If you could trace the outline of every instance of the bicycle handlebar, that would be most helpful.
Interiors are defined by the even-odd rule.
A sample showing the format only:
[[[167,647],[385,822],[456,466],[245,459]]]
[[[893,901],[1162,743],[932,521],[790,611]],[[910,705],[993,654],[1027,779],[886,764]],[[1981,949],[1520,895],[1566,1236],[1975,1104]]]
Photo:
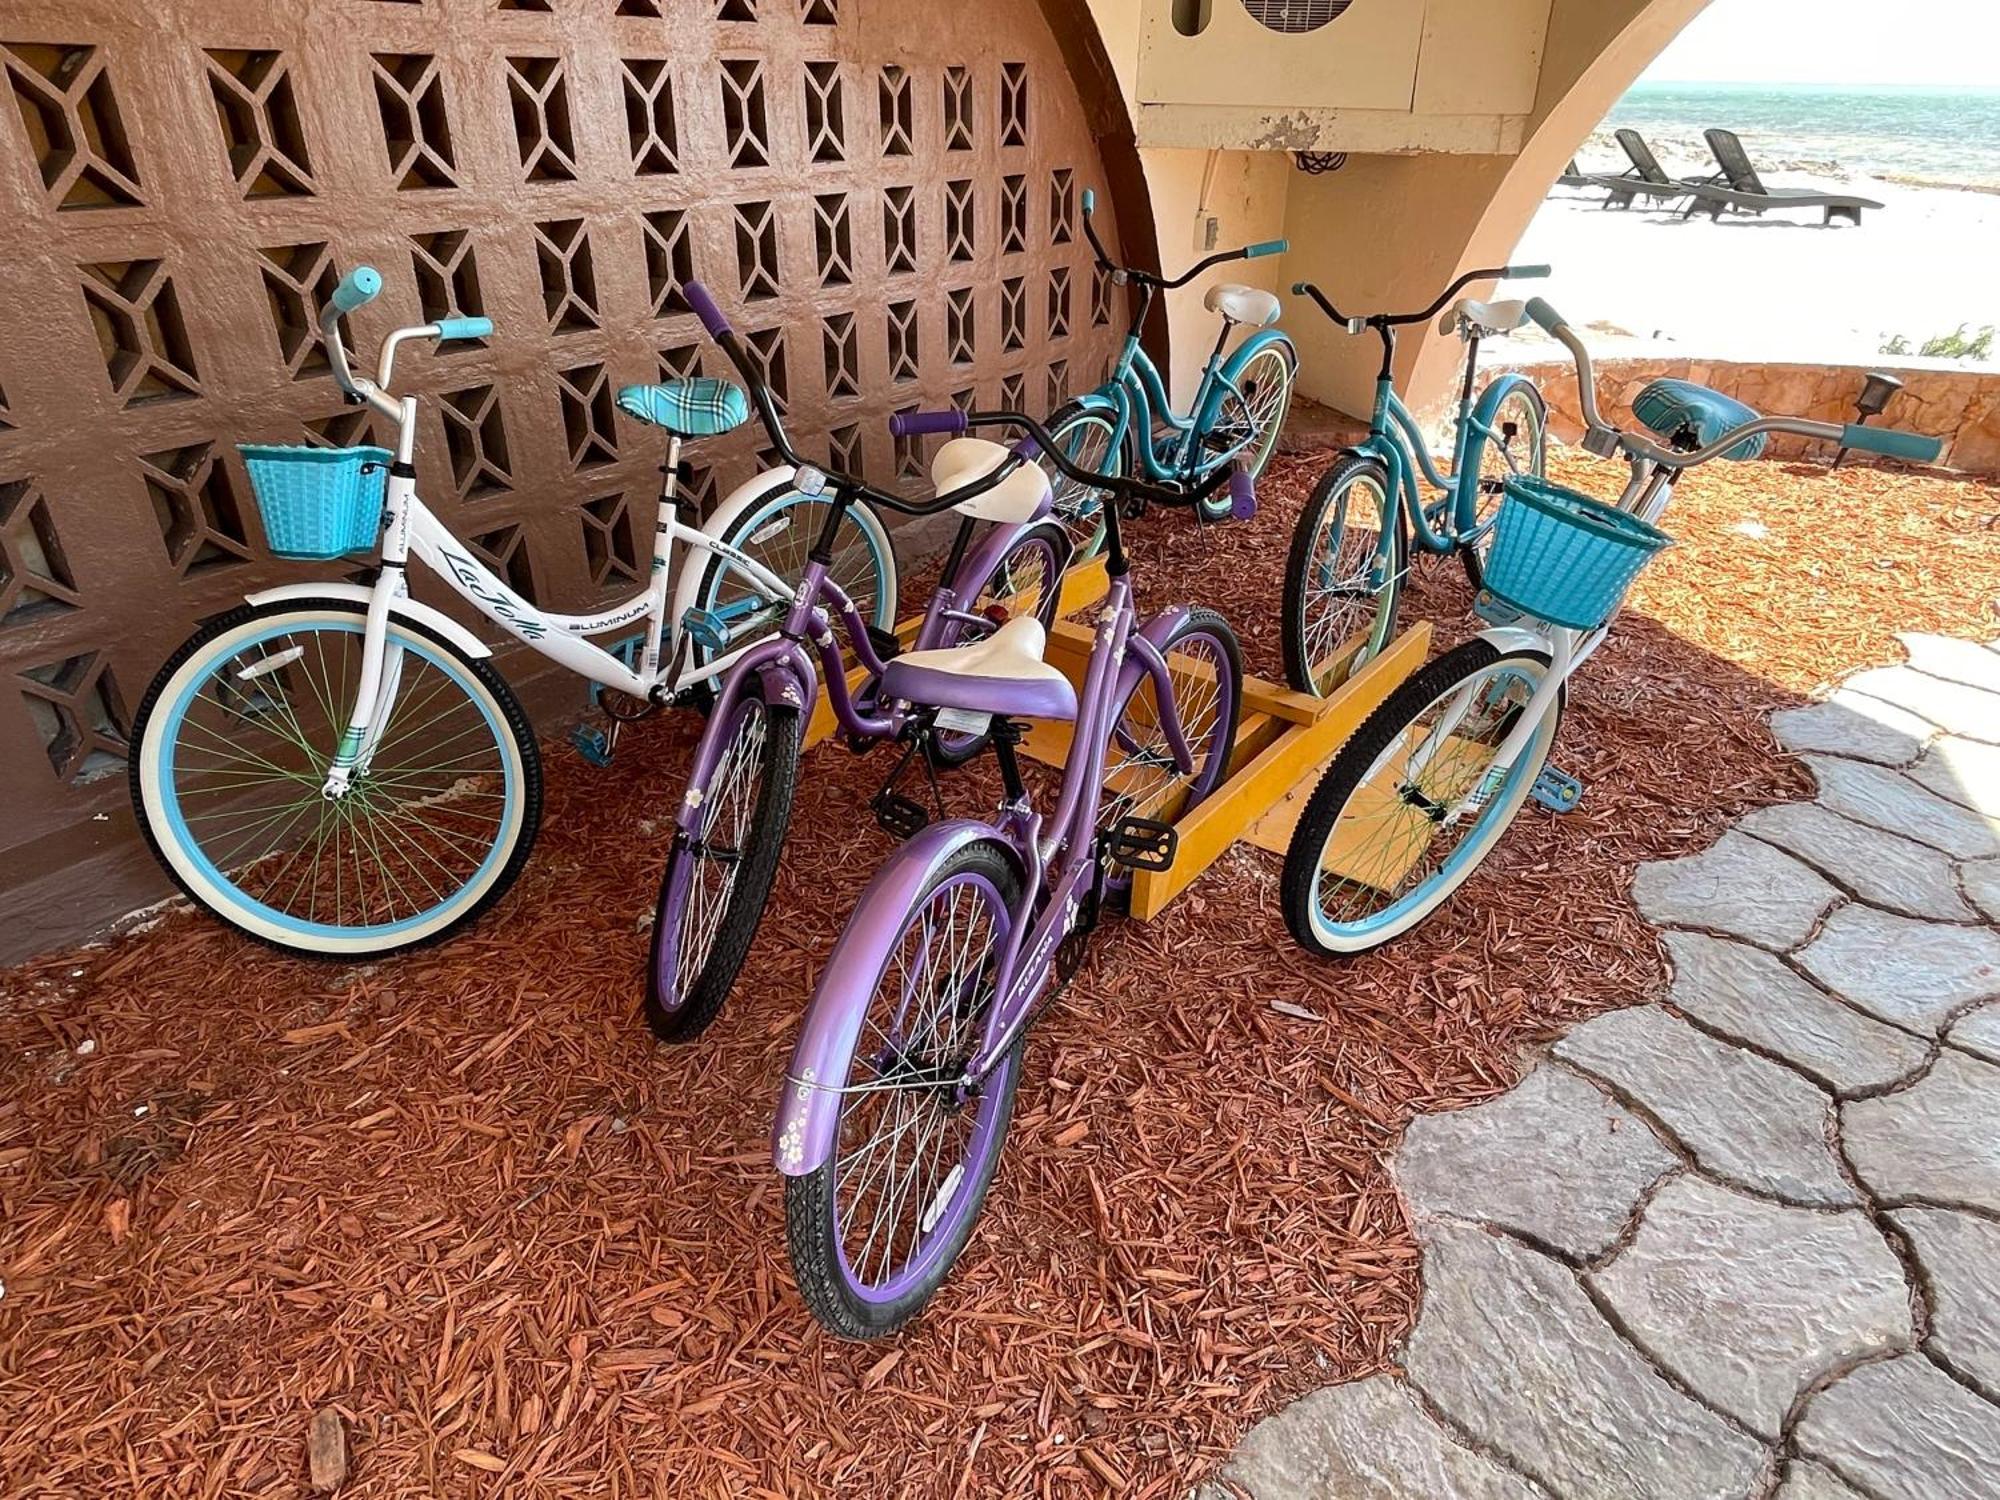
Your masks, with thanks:
[[[1195,492],[1172,490],[1128,478],[1101,474],[1076,465],[1039,422],[1021,413],[1002,411],[966,413],[955,408],[937,411],[896,413],[887,420],[890,433],[896,437],[943,433],[958,435],[978,426],[1012,426],[1028,433],[1014,448],[1015,457],[1028,461],[1042,455],[1065,476],[1078,483],[1116,495],[1164,505],[1185,505],[1205,498],[1226,486],[1231,488],[1233,509],[1255,513],[1254,492],[1250,490],[1250,475],[1237,464],[1211,475]],[[948,507],[978,491],[970,488],[950,492],[922,514]],[[1010,463],[995,472],[1002,477],[1013,468]]]
[[[1094,190],[1085,188],[1081,199],[1084,231],[1100,267],[1113,273],[1114,277],[1163,290],[1174,290],[1184,286],[1208,269],[1233,260],[1257,258],[1283,253],[1289,248],[1289,240],[1281,239],[1257,243],[1226,251],[1212,253],[1178,276],[1170,279],[1114,262],[1095,230],[1093,220],[1095,200]]]
[[[1292,284],[1292,295],[1310,297],[1331,320],[1345,326],[1350,333],[1359,334],[1372,326],[1381,329],[1425,323],[1432,319],[1467,286],[1483,280],[1520,280],[1545,278],[1552,273],[1549,265],[1525,265],[1472,270],[1460,275],[1427,309],[1411,313],[1356,316],[1343,313],[1312,283],[1303,281]]]
[[[1785,433],[1919,463],[1933,463],[1942,452],[1943,440],[1897,429],[1830,423],[1790,417],[1757,417],[1734,428],[1706,446],[1691,452],[1669,449],[1605,421],[1597,404],[1593,363],[1586,346],[1560,313],[1543,298],[1534,298],[1527,306],[1528,317],[1568,350],[1577,368],[1580,411],[1586,425],[1586,447],[1600,434],[1632,457],[1679,469],[1693,468],[1739,449],[1748,440],[1767,433]],[[1611,452],[1609,447],[1591,451]]]

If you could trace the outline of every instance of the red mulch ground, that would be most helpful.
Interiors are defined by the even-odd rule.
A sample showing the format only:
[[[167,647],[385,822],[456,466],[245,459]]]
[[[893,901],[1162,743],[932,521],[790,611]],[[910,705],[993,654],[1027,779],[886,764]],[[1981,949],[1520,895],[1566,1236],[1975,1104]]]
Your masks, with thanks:
[[[1764,720],[1833,672],[1894,657],[1894,629],[1992,634],[2000,577],[1999,488],[1927,477],[1751,464],[1698,476],[1673,518],[1683,543],[1641,583],[1620,634],[1584,673],[1557,755],[1590,789],[1571,817],[1530,816],[1450,910],[1386,954],[1334,967],[1291,947],[1274,908],[1277,861],[1239,848],[1152,925],[1111,924],[1068,1000],[1037,1033],[1009,1152],[981,1228],[952,1282],[914,1329],[884,1346],[839,1345],[815,1330],[790,1287],[766,1129],[798,1009],[862,878],[888,847],[859,811],[882,766],[828,746],[809,759],[788,859],[746,983],[708,1040],[681,1052],[655,1047],[634,1012],[659,848],[654,823],[675,795],[692,728],[685,719],[645,725],[608,773],[553,750],[545,837],[515,895],[445,949],[359,972],[288,961],[181,914],[140,935],[0,974],[0,1490],[6,1494],[287,1495],[303,1490],[308,1419],[332,1407],[350,1434],[352,1495],[1182,1494],[1257,1419],[1300,1390],[1386,1367],[1416,1311],[1416,1251],[1384,1164],[1413,1113],[1470,1104],[1510,1085],[1527,1049],[1583,1015],[1647,998],[1663,975],[1655,944],[1626,899],[1634,861],[1695,851],[1747,808],[1805,791],[1802,771],[1775,751]],[[1275,671],[1278,580],[1291,519],[1319,460],[1285,457],[1255,527],[1194,533],[1174,516],[1152,520],[1137,560],[1146,597],[1212,602],[1239,623],[1255,670]],[[1465,602],[1455,565],[1428,566],[1409,612],[1455,618]],[[1312,1009],[1319,1024],[1273,1012],[1274,998]]]

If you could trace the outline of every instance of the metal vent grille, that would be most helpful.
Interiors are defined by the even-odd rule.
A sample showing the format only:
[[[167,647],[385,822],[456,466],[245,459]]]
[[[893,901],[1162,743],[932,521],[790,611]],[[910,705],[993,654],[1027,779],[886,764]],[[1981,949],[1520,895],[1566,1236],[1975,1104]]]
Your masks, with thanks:
[[[1336,19],[1348,8],[1353,0],[1243,0],[1245,8],[1252,18],[1274,31],[1285,34],[1301,34],[1314,31]]]

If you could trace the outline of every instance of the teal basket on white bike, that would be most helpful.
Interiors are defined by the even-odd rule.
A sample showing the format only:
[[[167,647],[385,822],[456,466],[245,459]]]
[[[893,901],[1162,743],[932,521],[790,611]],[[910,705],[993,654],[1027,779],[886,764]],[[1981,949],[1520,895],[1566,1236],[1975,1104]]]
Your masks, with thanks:
[[[1672,540],[1651,524],[1618,508],[1533,476],[1508,476],[1483,577],[1484,589],[1502,603],[1559,626],[1587,631],[1601,625],[1617,607],[1641,569]]]
[[[270,551],[281,559],[328,560],[373,548],[378,538],[391,453],[380,447],[333,448],[277,445],[239,445],[258,505]]]

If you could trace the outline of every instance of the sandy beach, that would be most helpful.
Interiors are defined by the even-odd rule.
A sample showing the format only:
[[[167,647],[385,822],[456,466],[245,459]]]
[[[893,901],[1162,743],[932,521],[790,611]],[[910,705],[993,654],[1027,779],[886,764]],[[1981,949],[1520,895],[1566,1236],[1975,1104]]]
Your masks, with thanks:
[[[1858,226],[1821,227],[1818,210],[1775,210],[1760,219],[1732,213],[1719,223],[1636,207],[1628,211],[1602,210],[1602,191],[1556,189],[1511,258],[1517,263],[1549,262],[1555,273],[1547,283],[1509,288],[1511,296],[1541,292],[1578,326],[1590,328],[1593,348],[1607,354],[1666,349],[1700,357],[1855,364],[1911,362],[1882,351],[1899,334],[1914,355],[1926,340],[1965,325],[1969,334],[2000,321],[2000,194],[1772,169],[1765,178],[1770,186],[1828,186],[1884,203]],[[1664,166],[1676,177],[1696,174],[1700,164],[1663,151]],[[1612,159],[1603,149],[1585,149],[1584,170],[1603,170]],[[1958,361],[1960,368],[2000,367],[2000,346],[1984,366]]]

